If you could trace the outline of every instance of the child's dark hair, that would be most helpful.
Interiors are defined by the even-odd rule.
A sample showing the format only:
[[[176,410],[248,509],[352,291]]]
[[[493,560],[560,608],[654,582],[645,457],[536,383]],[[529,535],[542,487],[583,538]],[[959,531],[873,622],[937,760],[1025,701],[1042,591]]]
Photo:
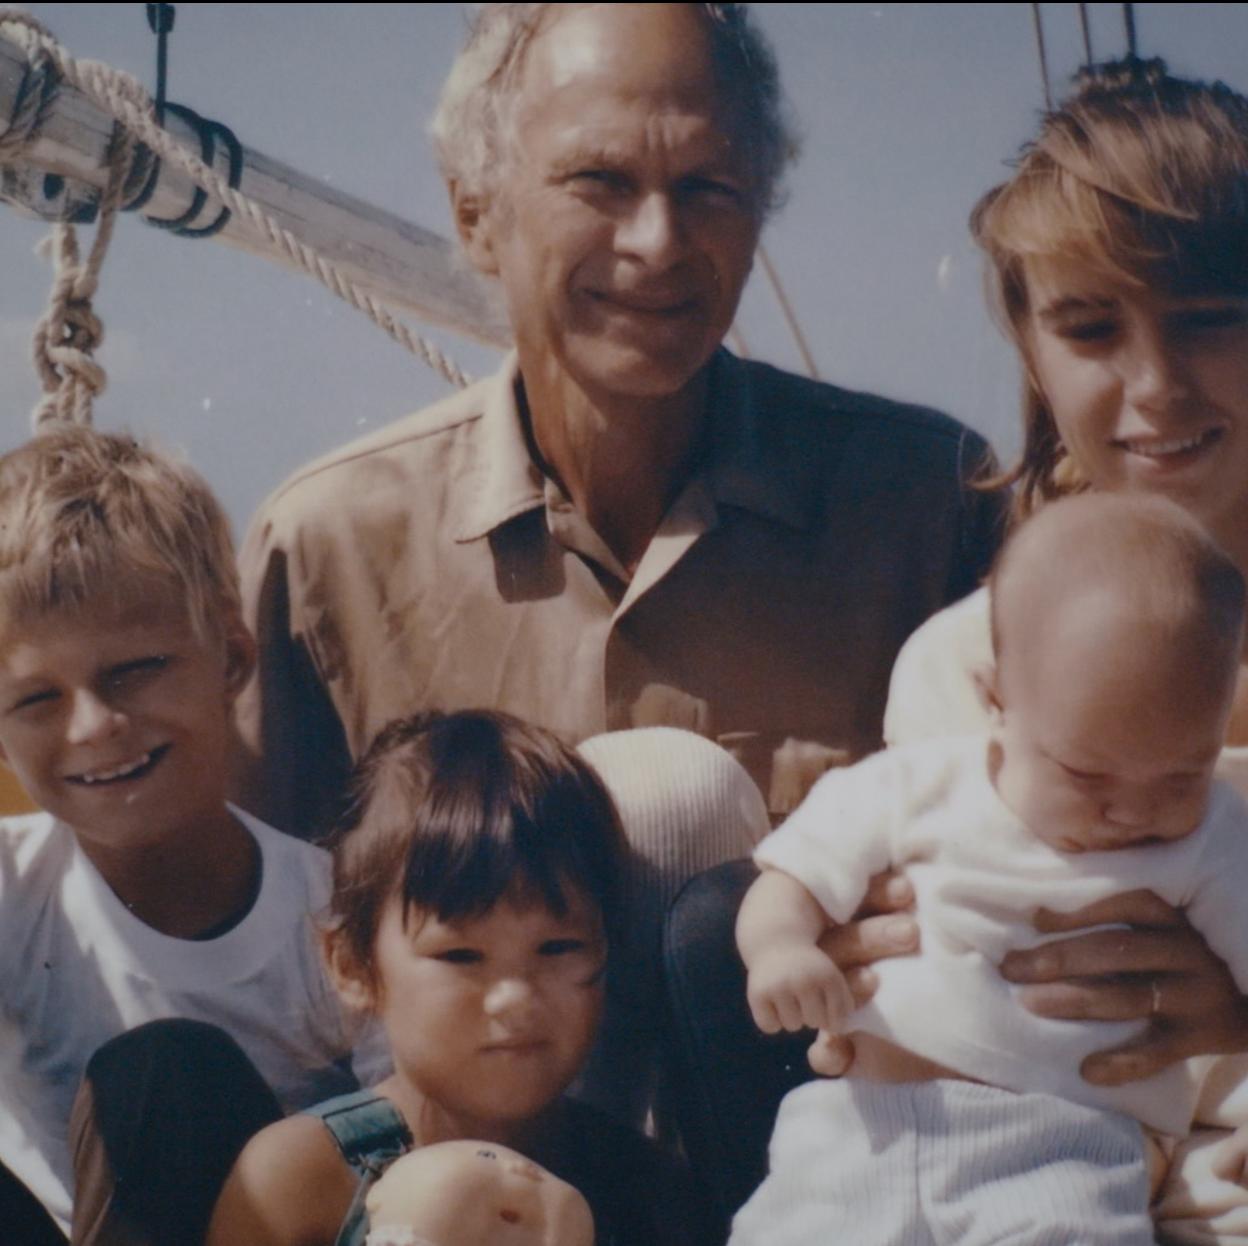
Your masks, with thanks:
[[[429,712],[393,721],[381,730],[355,768],[345,809],[327,843],[333,857],[334,890],[330,919],[346,953],[367,973],[383,909],[390,899],[433,912],[441,922],[479,918],[505,896],[520,892],[562,916],[569,907],[568,887],[582,893],[600,909],[609,941],[618,934],[620,877],[625,845],[615,806],[593,768],[549,732],[499,712],[467,711],[451,714]]]

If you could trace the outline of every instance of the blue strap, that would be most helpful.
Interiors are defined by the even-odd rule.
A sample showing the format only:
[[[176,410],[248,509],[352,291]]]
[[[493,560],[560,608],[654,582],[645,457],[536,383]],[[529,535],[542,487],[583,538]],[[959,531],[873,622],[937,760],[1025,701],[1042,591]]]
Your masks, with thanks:
[[[369,1189],[391,1163],[412,1148],[413,1140],[404,1119],[390,1100],[371,1091],[358,1091],[328,1100],[305,1110],[308,1115],[319,1117],[328,1129],[346,1162],[360,1178],[350,1207],[335,1241],[335,1246],[362,1246],[368,1228],[365,1201]]]
[[[319,1117],[329,1130],[348,1165],[361,1176],[376,1176],[395,1159],[412,1148],[412,1137],[403,1118],[390,1100],[371,1091],[358,1091],[329,1100],[306,1110],[308,1114]]]

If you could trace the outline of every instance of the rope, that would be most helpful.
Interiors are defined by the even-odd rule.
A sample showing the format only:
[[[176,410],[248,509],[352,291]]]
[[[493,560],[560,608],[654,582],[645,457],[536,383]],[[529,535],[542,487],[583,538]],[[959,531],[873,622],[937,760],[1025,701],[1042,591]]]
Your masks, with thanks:
[[[94,399],[106,385],[106,372],[93,356],[103,336],[103,327],[91,304],[110,240],[135,143],[121,127],[115,125],[110,141],[108,155],[108,178],[99,203],[98,225],[86,263],[80,262],[77,236],[72,224],[60,221],[40,246],[41,251],[50,250],[55,270],[48,308],[35,327],[32,344],[33,361],[42,384],[43,396],[32,411],[31,422],[36,433],[43,425],[56,421],[90,424]]]
[[[354,283],[333,264],[280,225],[265,210],[233,186],[214,169],[186,149],[157,124],[148,92],[131,76],[94,61],[74,61],[39,22],[21,9],[0,8],[0,29],[14,35],[33,61],[35,52],[46,54],[62,80],[76,88],[161,158],[182,170],[191,180],[221,201],[223,205],[253,228],[280,256],[323,284],[326,288],[374,321],[387,334],[455,386],[465,387],[470,378],[436,346],[395,318],[377,299]]]

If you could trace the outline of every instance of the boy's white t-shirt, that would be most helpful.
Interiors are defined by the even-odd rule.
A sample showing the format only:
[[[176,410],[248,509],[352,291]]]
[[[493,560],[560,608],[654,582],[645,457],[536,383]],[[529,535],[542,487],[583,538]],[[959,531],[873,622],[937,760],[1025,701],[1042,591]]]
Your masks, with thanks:
[[[105,1041],[148,1021],[179,1016],[218,1024],[241,1045],[286,1110],[301,1108],[355,1086],[372,1084],[388,1074],[391,1064],[380,1032],[345,1015],[322,967],[313,922],[329,901],[330,861],[325,851],[278,832],[242,811],[233,810],[259,846],[262,874],[257,898],[247,916],[227,933],[205,942],[167,937],[138,920],[126,909],[79,847],[70,829],[46,813],[0,820],[0,1161],[25,1183],[67,1230],[71,1211],[72,1170],[67,1135],[71,1107],[88,1059]]]

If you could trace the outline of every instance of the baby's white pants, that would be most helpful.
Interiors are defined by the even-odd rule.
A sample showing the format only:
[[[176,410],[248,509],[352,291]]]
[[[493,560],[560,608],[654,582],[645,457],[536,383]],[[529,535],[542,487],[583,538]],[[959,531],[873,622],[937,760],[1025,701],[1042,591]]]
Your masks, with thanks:
[[[813,1081],[793,1091],[783,1100],[770,1146],[770,1175],[734,1220],[730,1246],[985,1246],[1153,1246],[1143,1139],[1139,1123],[1122,1115],[1081,1106],[1045,1094],[1020,1094],[976,1083],[948,1080],[891,1085],[846,1079]]]

